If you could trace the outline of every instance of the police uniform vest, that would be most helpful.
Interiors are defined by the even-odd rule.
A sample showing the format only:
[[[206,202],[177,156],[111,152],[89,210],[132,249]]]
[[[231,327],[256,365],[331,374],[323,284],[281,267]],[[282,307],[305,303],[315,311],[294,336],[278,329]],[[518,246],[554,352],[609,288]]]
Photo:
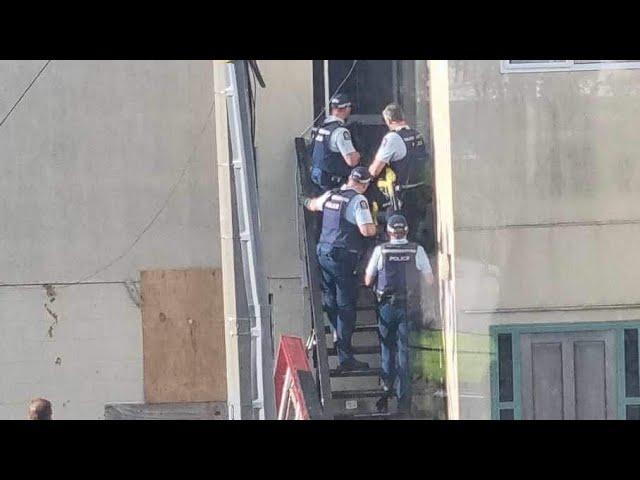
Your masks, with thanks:
[[[393,296],[400,300],[415,300],[419,294],[419,272],[416,265],[416,257],[418,246],[416,243],[409,242],[405,244],[398,244],[386,243],[381,245],[381,254],[383,262],[382,268],[378,273],[376,289],[377,294],[383,297],[389,297]]]
[[[333,121],[325,124],[317,130],[314,141],[313,153],[312,154],[313,166],[329,174],[346,178],[350,173],[351,169],[344,160],[341,153],[331,151],[329,144],[333,131],[345,125],[338,121]]]
[[[426,167],[427,153],[425,143],[421,134],[415,130],[410,128],[402,128],[395,131],[402,139],[405,144],[407,152],[405,156],[402,160],[391,162],[390,165],[396,175],[398,184],[403,185],[424,181]]]
[[[319,242],[317,243],[329,245],[335,248],[342,248],[354,252],[360,252],[363,248],[363,239],[358,226],[348,221],[345,216],[348,205],[358,193],[354,190],[348,189],[346,190],[334,189],[325,202],[323,206],[322,229]]]

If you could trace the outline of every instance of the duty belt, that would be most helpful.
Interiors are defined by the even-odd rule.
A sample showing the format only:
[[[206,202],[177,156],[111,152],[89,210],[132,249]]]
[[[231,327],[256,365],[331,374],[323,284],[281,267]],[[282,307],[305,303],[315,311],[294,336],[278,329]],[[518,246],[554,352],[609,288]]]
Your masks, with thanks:
[[[402,303],[406,303],[408,299],[407,295],[387,294],[375,291],[375,293],[378,303],[382,304],[383,303],[389,303],[393,304]]]
[[[356,254],[360,255],[361,252],[357,250],[353,249],[349,249],[339,246],[334,246],[333,244],[324,242],[320,242],[316,245],[321,248],[331,250],[338,249],[347,251],[347,252]]]

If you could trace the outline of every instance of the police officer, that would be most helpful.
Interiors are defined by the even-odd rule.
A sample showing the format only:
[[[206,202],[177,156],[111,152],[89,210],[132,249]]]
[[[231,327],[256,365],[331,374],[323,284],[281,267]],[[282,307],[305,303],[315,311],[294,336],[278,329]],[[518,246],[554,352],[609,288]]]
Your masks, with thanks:
[[[369,169],[371,176],[375,178],[379,176],[387,166],[395,172],[397,185],[415,184],[426,181],[427,152],[424,140],[421,134],[407,125],[402,107],[395,103],[391,103],[385,107],[382,113],[384,120],[390,131],[385,135]],[[419,220],[426,215],[425,207],[428,199],[424,197],[426,187],[420,187],[420,190],[408,190],[401,197],[404,203],[401,211],[406,217],[413,230],[417,233]]]
[[[329,189],[338,187],[346,181],[352,168],[357,166],[360,161],[360,154],[353,145],[350,132],[345,128],[345,124],[351,113],[352,103],[345,94],[338,94],[330,99],[330,114],[324,121],[322,125],[315,134],[313,143],[311,181],[324,191]]]
[[[368,364],[355,359],[352,352],[351,340],[356,321],[356,306],[359,282],[356,271],[363,249],[364,238],[374,236],[376,232],[367,200],[363,195],[367,189],[371,179],[368,170],[364,167],[356,167],[351,171],[347,183],[338,188],[333,189],[314,199],[306,198],[303,203],[309,211],[322,211],[322,229],[317,248],[317,254],[322,276],[323,307],[337,336],[336,344],[339,362],[338,370],[352,370],[368,368]]]
[[[383,386],[385,393],[378,403],[378,410],[386,411],[389,397],[395,394],[398,400],[398,409],[401,414],[410,415],[411,401],[411,388],[409,347],[408,342],[410,321],[415,320],[420,311],[420,283],[421,277],[431,286],[434,280],[428,257],[421,246],[407,240],[408,225],[404,216],[398,214],[390,217],[387,223],[387,231],[391,240],[375,248],[365,271],[365,284],[371,287],[377,276],[375,288],[378,305],[379,332],[381,343],[381,360]]]
[[[372,177],[378,177],[385,167],[390,166],[396,175],[398,184],[403,185],[424,181],[424,173],[427,154],[425,143],[421,134],[407,125],[402,107],[395,103],[391,103],[385,107],[382,113],[384,120],[390,131],[385,135],[370,167],[369,171]]]

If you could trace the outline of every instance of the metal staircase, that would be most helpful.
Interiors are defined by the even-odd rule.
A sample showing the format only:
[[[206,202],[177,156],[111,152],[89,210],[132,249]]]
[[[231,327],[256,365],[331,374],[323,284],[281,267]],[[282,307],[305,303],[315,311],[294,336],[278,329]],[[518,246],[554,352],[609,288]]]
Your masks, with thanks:
[[[366,361],[369,365],[368,369],[341,372],[334,369],[330,370],[332,397],[332,408],[335,419],[365,419],[369,420],[393,418],[393,413],[378,413],[376,403],[384,393],[380,383],[380,347],[378,335],[374,296],[370,289],[361,284],[358,302],[356,327],[352,338],[353,352],[359,360]],[[337,367],[337,352],[334,344],[327,349],[330,365]],[[395,401],[390,401],[389,412],[393,412],[395,407]],[[325,328],[325,332],[331,332],[331,328]]]
[[[342,372],[337,370],[338,360],[332,330],[322,309],[320,283],[320,271],[317,263],[315,250],[320,227],[320,214],[307,211],[303,208],[304,222],[300,232],[305,263],[305,271],[310,300],[313,332],[311,346],[318,390],[326,419],[365,419],[369,420],[394,418],[395,400],[389,400],[389,413],[378,413],[376,403],[383,393],[380,383],[380,349],[376,323],[375,299],[371,290],[361,284],[359,293],[356,326],[353,336],[353,350],[358,359],[369,363],[369,369]],[[297,188],[300,195],[313,196],[315,187],[310,183],[310,160],[305,139],[300,137],[295,139],[295,145],[298,162]]]

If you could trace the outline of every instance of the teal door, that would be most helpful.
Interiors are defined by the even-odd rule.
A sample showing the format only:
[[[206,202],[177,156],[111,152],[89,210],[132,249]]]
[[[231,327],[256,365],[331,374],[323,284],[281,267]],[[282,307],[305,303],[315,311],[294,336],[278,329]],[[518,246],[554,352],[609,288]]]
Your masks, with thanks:
[[[616,418],[615,380],[615,336],[613,330],[558,333],[537,333],[520,335],[521,367],[521,395],[523,419],[572,420],[603,420]]]

